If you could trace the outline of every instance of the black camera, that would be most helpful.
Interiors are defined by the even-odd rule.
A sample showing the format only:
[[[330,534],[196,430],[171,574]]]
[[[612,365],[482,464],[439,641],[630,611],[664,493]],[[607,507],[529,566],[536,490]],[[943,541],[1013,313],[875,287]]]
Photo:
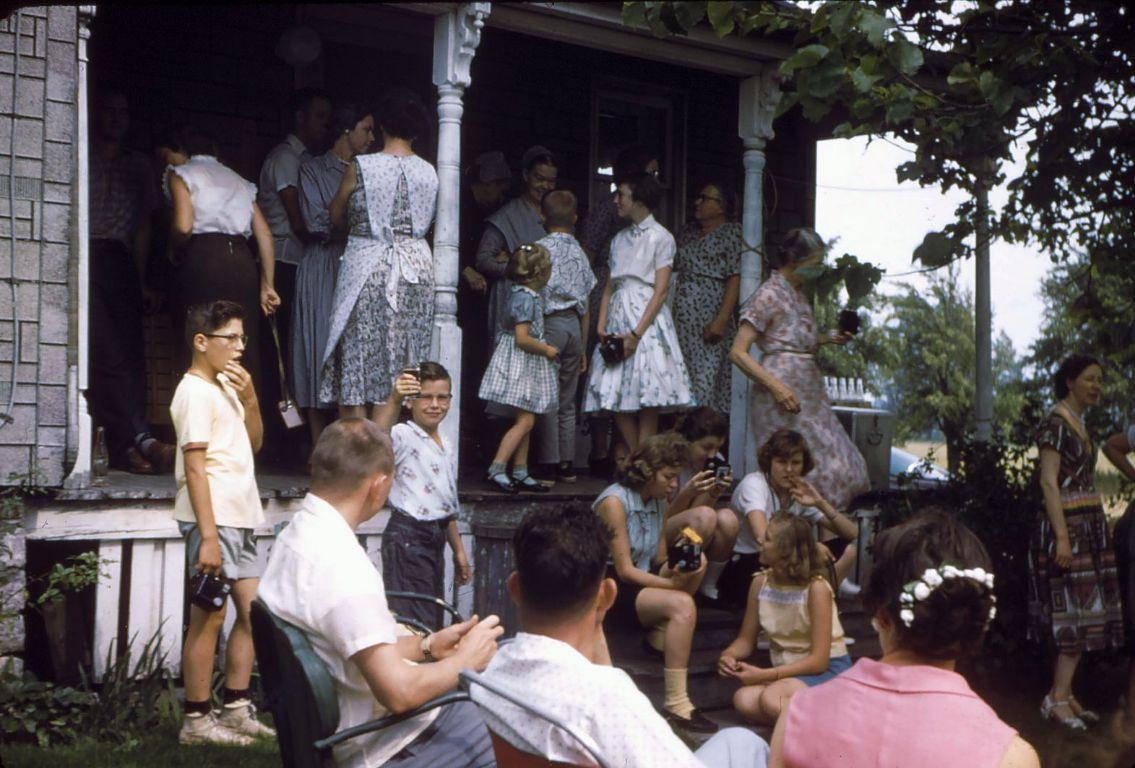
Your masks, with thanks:
[[[848,309],[843,309],[839,314],[837,326],[840,332],[856,335],[860,329],[861,319],[856,311]]]
[[[716,456],[712,456],[707,459],[703,470],[714,472],[714,476],[715,482],[719,485],[725,485],[731,476],[731,466],[722,459]]]
[[[701,567],[702,538],[689,526],[683,528],[678,537],[668,548],[668,557],[667,562],[671,570],[675,572],[691,572],[696,571]]]
[[[607,365],[615,365],[623,361],[625,357],[624,339],[620,336],[611,336],[604,337],[600,345],[600,352],[601,356]]]
[[[231,583],[226,580],[199,571],[190,581],[190,600],[192,604],[210,612],[220,611],[224,606],[226,598],[230,595],[232,588]]]

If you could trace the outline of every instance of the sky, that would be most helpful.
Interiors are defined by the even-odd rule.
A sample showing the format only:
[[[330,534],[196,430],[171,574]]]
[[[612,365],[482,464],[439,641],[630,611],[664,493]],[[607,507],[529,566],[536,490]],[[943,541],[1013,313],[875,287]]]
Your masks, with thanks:
[[[925,275],[901,275],[921,268],[911,262],[912,254],[927,232],[938,229],[950,221],[963,193],[953,190],[947,194],[909,182],[898,183],[894,168],[913,157],[911,151],[888,141],[859,138],[822,141],[817,148],[816,230],[824,239],[839,237],[832,254],[851,253],[884,269],[886,273],[879,290],[893,293],[900,284],[925,285]],[[1036,338],[1043,306],[1039,293],[1040,284],[1050,265],[1049,258],[1032,247],[994,241],[991,246],[991,274],[994,339],[1004,329],[1019,354],[1025,353]],[[972,293],[974,282],[974,264],[972,258],[959,263],[959,275]],[[1002,187],[990,192],[991,207],[1003,205],[1008,195]],[[1019,162],[1005,169],[1007,178],[1015,177],[1024,163]]]

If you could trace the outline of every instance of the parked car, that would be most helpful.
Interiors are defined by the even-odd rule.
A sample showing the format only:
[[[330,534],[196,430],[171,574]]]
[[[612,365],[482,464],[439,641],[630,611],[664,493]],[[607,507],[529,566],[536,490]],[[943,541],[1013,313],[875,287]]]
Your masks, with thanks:
[[[890,453],[889,477],[891,487],[913,487],[917,488],[934,487],[946,483],[950,478],[949,472],[945,468],[929,462],[918,456],[902,449],[892,447]]]

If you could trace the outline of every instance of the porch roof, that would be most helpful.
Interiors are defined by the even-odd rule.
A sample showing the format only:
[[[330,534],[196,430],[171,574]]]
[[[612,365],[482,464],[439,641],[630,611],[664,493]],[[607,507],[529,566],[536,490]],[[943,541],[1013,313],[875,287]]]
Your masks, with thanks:
[[[684,36],[656,37],[647,30],[629,28],[622,23],[620,2],[493,2],[486,26],[630,56],[732,76],[747,77],[761,73],[763,63],[782,60],[791,55],[792,49],[788,43],[757,35],[744,37],[730,36],[720,38],[708,27],[700,26]],[[391,3],[406,9],[435,15],[452,10],[456,3]]]

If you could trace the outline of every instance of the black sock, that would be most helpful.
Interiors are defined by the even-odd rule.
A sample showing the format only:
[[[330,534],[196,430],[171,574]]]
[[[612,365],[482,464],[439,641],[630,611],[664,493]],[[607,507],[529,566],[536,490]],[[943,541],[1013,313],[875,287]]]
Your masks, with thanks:
[[[212,709],[212,705],[210,700],[207,700],[198,702],[186,700],[185,705],[185,713],[188,715],[201,715],[208,714]]]
[[[226,686],[223,690],[223,704],[227,705],[244,700],[250,700],[250,688],[240,689],[231,689]]]

